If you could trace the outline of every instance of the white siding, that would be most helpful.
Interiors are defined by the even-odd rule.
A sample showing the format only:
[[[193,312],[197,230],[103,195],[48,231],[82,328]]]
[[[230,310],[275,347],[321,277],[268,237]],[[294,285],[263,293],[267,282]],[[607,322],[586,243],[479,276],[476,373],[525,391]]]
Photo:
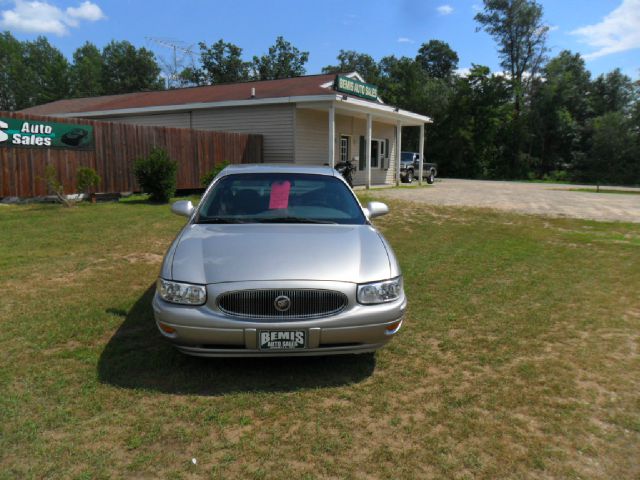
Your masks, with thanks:
[[[146,126],[174,127],[177,128],[190,128],[190,115],[189,111],[184,113],[166,114],[144,115],[121,117],[106,120],[130,124],[134,124]]]
[[[328,162],[328,111],[300,109],[296,113],[296,132],[295,141],[296,163],[322,165]],[[395,126],[374,121],[372,125],[372,137],[376,139],[389,140],[390,151],[385,159],[384,168],[372,167],[371,174],[372,185],[389,183],[393,183],[395,170]],[[340,136],[345,135],[350,136],[350,154],[355,166],[359,169],[359,148],[360,136],[366,136],[366,120],[345,115],[336,114],[336,129],[335,140],[336,162],[339,162],[339,146]],[[355,172],[353,184],[360,185],[366,184],[366,170]]]
[[[250,107],[234,107],[192,111],[192,128],[196,129],[258,134],[263,134],[263,160],[268,163],[277,162],[294,163],[294,122],[295,106],[288,105],[270,105]]]
[[[114,121],[152,126],[162,126],[245,133],[263,134],[263,160],[270,163],[278,162],[320,165],[328,163],[328,111],[297,108],[292,104],[285,105],[266,105],[247,107],[236,107],[209,109],[182,113],[131,116],[114,119]],[[373,121],[372,138],[389,140],[390,152],[387,153],[384,168],[372,167],[371,184],[393,183],[395,174],[396,152],[395,125]],[[336,114],[336,128],[335,143],[336,161],[339,161],[339,144],[341,135],[347,135],[351,137],[350,154],[356,167],[359,168],[359,147],[360,137],[366,134],[366,120],[348,115]],[[361,185],[366,183],[366,170],[358,170],[354,176],[354,183]]]
[[[323,165],[328,162],[328,111],[322,111],[306,109],[297,109],[296,114],[295,143],[296,163],[311,165]],[[336,128],[336,139],[340,138]],[[336,156],[340,149],[336,148]],[[339,117],[336,114],[336,123]]]

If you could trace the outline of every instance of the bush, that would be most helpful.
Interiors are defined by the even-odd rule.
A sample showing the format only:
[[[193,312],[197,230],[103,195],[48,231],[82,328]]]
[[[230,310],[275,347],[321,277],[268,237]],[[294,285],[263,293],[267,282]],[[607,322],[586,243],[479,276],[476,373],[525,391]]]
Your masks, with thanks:
[[[49,194],[55,195],[56,199],[66,207],[71,207],[75,204],[75,200],[71,200],[66,197],[63,184],[58,180],[58,176],[56,168],[50,164],[45,167],[44,176],[40,178],[45,182]]]
[[[547,181],[556,182],[562,182],[567,183],[570,179],[567,171],[561,170],[554,170],[548,173],[549,174],[544,175],[543,180]]]
[[[213,168],[210,172],[206,174],[201,177],[201,183],[205,188],[210,184],[220,171],[221,171],[229,165],[229,161],[224,161],[218,165]]]
[[[160,148],[155,148],[148,156],[137,159],[134,164],[134,173],[139,184],[143,192],[150,194],[150,200],[154,202],[165,203],[175,194],[177,181],[177,162],[170,159],[166,151]]]
[[[77,191],[85,193],[89,193],[89,190],[97,188],[101,181],[101,178],[94,169],[86,167],[80,167],[77,172]]]

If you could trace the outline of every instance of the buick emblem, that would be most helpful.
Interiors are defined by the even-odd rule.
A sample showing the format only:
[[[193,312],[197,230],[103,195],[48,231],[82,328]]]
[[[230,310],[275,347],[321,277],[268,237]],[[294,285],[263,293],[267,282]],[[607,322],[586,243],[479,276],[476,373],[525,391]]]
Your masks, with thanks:
[[[291,302],[290,298],[284,295],[282,295],[277,297],[274,301],[274,306],[277,311],[281,312],[285,312],[289,310],[291,306]]]

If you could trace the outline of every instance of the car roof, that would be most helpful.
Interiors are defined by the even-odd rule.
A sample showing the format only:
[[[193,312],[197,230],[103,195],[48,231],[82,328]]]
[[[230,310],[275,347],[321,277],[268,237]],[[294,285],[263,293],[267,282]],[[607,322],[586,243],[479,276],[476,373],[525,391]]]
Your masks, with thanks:
[[[332,176],[336,176],[336,172],[331,166],[311,165],[283,164],[273,163],[275,164],[233,164],[226,167],[221,173],[223,175],[227,175],[245,173],[288,173],[311,174]]]

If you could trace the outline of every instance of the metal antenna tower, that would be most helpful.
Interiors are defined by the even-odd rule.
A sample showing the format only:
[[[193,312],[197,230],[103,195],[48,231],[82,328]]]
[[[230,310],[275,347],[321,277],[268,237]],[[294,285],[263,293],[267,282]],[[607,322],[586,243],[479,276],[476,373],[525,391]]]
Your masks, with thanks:
[[[189,58],[189,66],[194,67],[195,63],[194,58],[196,54],[192,49],[194,44],[189,45],[182,41],[168,38],[145,36],[146,40],[167,48],[172,49],[172,58],[170,62],[166,61],[161,55],[159,58],[167,74],[167,88],[178,86],[180,69],[184,68],[185,64],[185,59]],[[181,52],[180,57],[178,52]]]

